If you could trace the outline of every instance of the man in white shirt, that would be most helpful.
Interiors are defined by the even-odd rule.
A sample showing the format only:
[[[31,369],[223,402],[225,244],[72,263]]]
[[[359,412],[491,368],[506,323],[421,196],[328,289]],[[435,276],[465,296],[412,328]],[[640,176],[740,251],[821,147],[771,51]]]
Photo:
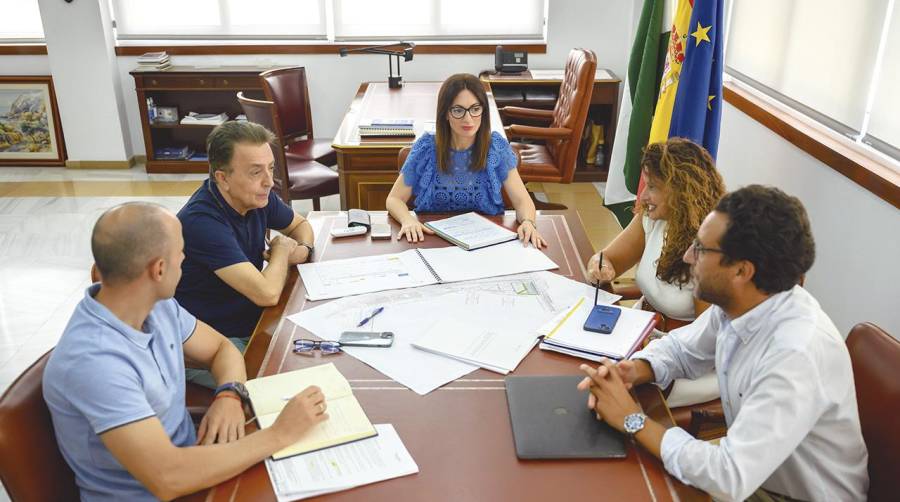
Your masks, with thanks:
[[[728,194],[705,219],[683,260],[691,264],[696,297],[713,305],[692,324],[672,332],[618,365],[606,360],[596,369],[581,365],[588,376],[578,387],[590,390],[588,405],[613,427],[630,434],[649,451],[662,459],[667,471],[684,482],[704,490],[721,500],[865,500],[868,487],[867,452],[861,432],[851,362],[843,339],[815,299],[797,284],[813,263],[815,251],[807,215],[800,201],[777,189],[753,185]],[[728,432],[718,445],[695,439],[679,427],[668,429],[644,416],[627,389],[649,381],[665,387],[676,378],[696,378],[716,367]]]

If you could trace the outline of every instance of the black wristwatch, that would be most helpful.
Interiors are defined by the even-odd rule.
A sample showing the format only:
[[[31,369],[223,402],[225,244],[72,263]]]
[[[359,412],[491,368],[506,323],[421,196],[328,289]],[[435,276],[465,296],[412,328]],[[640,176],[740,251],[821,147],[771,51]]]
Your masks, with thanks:
[[[307,248],[308,250],[308,258],[312,258],[314,251],[314,246],[310,244],[300,243],[299,245]]]
[[[222,392],[227,391],[231,391],[238,395],[243,403],[249,403],[249,394],[244,384],[240,382],[235,381],[225,383],[219,386],[215,390],[214,395],[217,396]]]

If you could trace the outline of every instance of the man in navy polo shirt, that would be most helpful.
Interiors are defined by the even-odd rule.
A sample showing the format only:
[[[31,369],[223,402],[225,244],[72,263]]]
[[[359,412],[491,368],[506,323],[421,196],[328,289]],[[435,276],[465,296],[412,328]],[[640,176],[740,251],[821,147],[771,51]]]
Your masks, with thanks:
[[[294,443],[312,427],[326,419],[324,397],[319,389],[311,386],[290,400],[272,427],[244,436],[244,414],[240,395],[246,375],[242,356],[229,341],[186,311],[171,298],[181,275],[181,264],[184,257],[180,223],[173,213],[155,204],[131,203],[113,208],[100,216],[90,240],[100,283],[93,284],[75,310],[48,363],[43,378],[43,394],[49,408],[61,453],[73,470],[83,501],[138,501],[174,498],[222,482],[284,447]],[[222,387],[196,432],[185,405],[185,357],[209,368]]]
[[[263,308],[277,304],[285,283],[289,267],[308,260],[313,251],[314,235],[309,223],[278,198],[272,190],[273,184],[274,157],[270,145],[274,140],[273,134],[259,124],[230,121],[217,126],[206,139],[211,177],[204,182],[177,215],[183,226],[186,258],[183,265],[183,276],[174,296],[183,307],[227,337],[242,351],[258,320]],[[188,380],[210,387],[214,384],[207,373],[188,370]],[[273,229],[283,234],[274,238],[266,251],[266,229]],[[269,264],[263,267],[265,258]]]

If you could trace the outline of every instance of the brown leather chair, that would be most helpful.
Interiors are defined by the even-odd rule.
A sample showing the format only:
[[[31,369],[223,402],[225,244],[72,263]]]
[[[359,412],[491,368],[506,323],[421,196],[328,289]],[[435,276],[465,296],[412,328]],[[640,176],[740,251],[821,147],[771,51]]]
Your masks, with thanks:
[[[579,148],[591,98],[596,68],[596,56],[592,51],[584,49],[573,49],[569,54],[566,64],[564,78],[560,86],[559,97],[553,110],[545,110],[511,106],[504,107],[499,110],[507,123],[516,119],[542,120],[548,127],[541,127],[513,124],[506,127],[507,136],[511,139],[515,137],[536,140],[542,140],[544,144],[511,143],[521,156],[519,171],[524,182],[546,182],[569,183],[573,180]]]
[[[275,189],[284,202],[288,204],[293,200],[312,199],[314,211],[320,210],[320,198],[339,193],[339,174],[329,167],[315,160],[309,159],[303,159],[295,155],[288,155],[279,142],[272,146],[275,159]],[[274,104],[270,101],[258,100],[245,97],[242,92],[237,92],[237,98],[249,122],[257,123],[271,130],[277,127],[277,123]]]
[[[401,148],[398,154],[398,170],[402,168],[412,148],[408,146]],[[514,209],[512,205],[505,189],[501,187],[501,193],[504,203],[504,208],[508,210]],[[412,210],[415,206],[415,196],[413,195],[407,203],[407,206]],[[521,163],[521,159],[519,157],[519,164]]]
[[[0,480],[12,500],[66,501],[79,499],[79,492],[72,472],[58,448],[49,410],[43,398],[42,387],[43,373],[51,352],[50,350],[18,377],[0,399]]]
[[[860,323],[852,328],[846,342],[849,350],[852,364],[862,432],[868,451],[868,470],[870,481],[868,500],[872,502],[897,500],[900,488],[900,430],[895,421],[900,413],[900,342],[872,323]]]
[[[314,160],[328,166],[337,165],[337,155],[331,146],[332,139],[315,139],[313,133],[313,125],[306,72],[304,67],[290,67],[266,71],[260,74],[263,88],[267,99],[274,103],[274,131],[287,151],[287,156],[303,160]]]

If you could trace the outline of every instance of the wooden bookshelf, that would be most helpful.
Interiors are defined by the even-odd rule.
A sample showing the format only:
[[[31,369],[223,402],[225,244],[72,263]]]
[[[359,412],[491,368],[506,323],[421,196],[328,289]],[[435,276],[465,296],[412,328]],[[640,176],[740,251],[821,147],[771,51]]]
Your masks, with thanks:
[[[173,66],[165,70],[139,68],[130,72],[134,79],[140,113],[147,160],[147,173],[203,173],[208,171],[207,160],[156,160],[154,153],[157,148],[189,146],[195,153],[205,153],[205,139],[214,126],[194,124],[182,124],[175,122],[150,122],[147,107],[147,98],[152,98],[157,107],[177,107],[180,121],[188,112],[207,113],[226,113],[232,119],[243,112],[236,98],[237,92],[243,91],[249,98],[264,99],[262,88],[258,75],[269,67],[209,67]]]

